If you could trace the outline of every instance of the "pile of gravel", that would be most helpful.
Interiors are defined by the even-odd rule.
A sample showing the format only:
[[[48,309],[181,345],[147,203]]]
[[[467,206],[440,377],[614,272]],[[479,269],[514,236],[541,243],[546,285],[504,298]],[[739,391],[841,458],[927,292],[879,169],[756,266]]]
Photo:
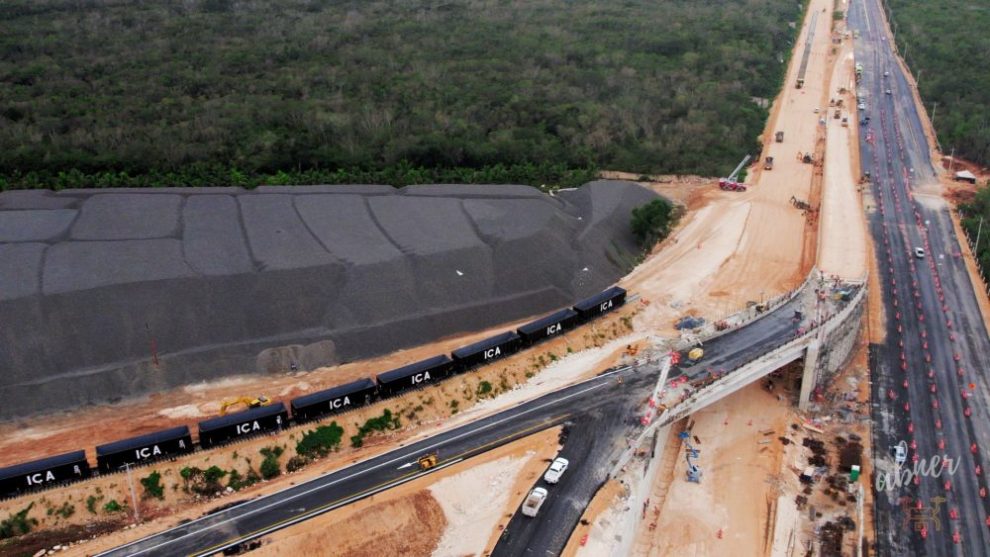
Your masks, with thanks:
[[[637,252],[629,227],[630,210],[657,196],[631,182],[599,181],[549,196],[527,186],[425,185],[397,189],[387,186],[316,186],[240,188],[191,188],[43,191],[13,191],[0,194],[0,408],[0,419],[116,400],[190,383],[246,372],[271,373],[350,361],[560,308],[608,286],[631,268]]]

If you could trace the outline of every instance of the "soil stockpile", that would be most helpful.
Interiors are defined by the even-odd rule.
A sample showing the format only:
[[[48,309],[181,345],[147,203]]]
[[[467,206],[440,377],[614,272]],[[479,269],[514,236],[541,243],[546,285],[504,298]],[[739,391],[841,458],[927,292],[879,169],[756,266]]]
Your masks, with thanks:
[[[607,287],[631,268],[638,252],[629,227],[631,209],[653,199],[656,195],[630,182],[600,181],[549,196],[527,186],[425,185],[395,189],[388,186],[318,186],[202,189],[15,191],[0,193],[0,397],[0,419],[106,402],[239,373],[273,373],[350,361],[563,307]]]

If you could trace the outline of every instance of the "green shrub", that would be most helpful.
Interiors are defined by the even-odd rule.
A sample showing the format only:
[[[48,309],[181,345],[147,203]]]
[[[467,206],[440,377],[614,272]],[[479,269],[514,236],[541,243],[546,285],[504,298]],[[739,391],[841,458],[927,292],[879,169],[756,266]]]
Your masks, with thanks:
[[[34,526],[37,526],[38,522],[36,519],[27,517],[34,505],[33,501],[25,508],[17,512],[12,514],[6,519],[0,521],[0,540],[11,538],[29,533]]]
[[[481,381],[478,386],[476,393],[479,398],[483,396],[487,395],[491,393],[493,388],[492,385],[489,381]]]
[[[187,493],[191,491],[203,495],[208,495],[221,490],[223,486],[219,482],[228,472],[214,465],[204,471],[197,467],[186,467],[180,470],[180,475],[183,479],[184,483],[184,489]]]
[[[213,465],[204,472],[204,478],[207,483],[212,484],[217,484],[228,472],[224,470],[215,465]]]
[[[332,451],[339,449],[344,431],[344,429],[335,421],[328,425],[322,425],[313,430],[308,431],[303,434],[301,439],[296,446],[296,454],[306,457],[311,457],[315,456],[324,457]]]
[[[401,428],[401,421],[400,416],[396,415],[389,409],[385,409],[382,415],[370,418],[360,427],[357,435],[351,437],[351,446],[357,448],[363,446],[363,439],[368,435],[374,432],[382,432],[388,430],[393,430]]]
[[[144,488],[143,498],[156,498],[160,500],[164,499],[164,487],[161,481],[161,475],[158,471],[154,471],[145,478],[140,479],[140,483]]]
[[[112,499],[106,503],[103,508],[106,513],[115,513],[123,511],[124,507],[114,499]]]
[[[56,509],[55,513],[64,519],[67,519],[72,516],[75,512],[75,506],[66,501],[62,505],[60,508]]]
[[[89,495],[86,500],[86,507],[88,511],[92,514],[96,514],[97,511],[96,506],[97,502],[103,498],[102,495],[98,497],[94,495]]]
[[[645,249],[649,249],[668,234],[672,225],[672,218],[673,206],[667,201],[663,199],[655,199],[649,203],[632,209],[631,227],[634,234]]]
[[[260,472],[263,479],[268,480],[280,475],[281,471],[278,459],[283,453],[283,449],[278,446],[260,449],[260,453],[265,457],[260,466]]]

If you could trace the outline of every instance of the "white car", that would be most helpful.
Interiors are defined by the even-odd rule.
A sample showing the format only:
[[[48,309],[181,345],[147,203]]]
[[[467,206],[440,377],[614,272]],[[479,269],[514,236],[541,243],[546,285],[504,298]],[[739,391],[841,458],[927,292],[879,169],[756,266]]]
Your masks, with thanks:
[[[889,71],[885,71],[883,74],[884,77],[888,77],[889,75]]]
[[[893,94],[892,93],[890,89],[886,89],[885,92],[885,94],[889,95]]]
[[[858,109],[861,111],[865,111],[866,107],[865,103],[859,103],[858,105]]]
[[[902,442],[894,447],[894,452],[895,464],[899,466],[903,465],[906,461],[907,455],[907,451],[906,444]]]
[[[568,460],[558,456],[551,464],[544,475],[544,480],[549,484],[556,484],[567,469],[569,464]]]
[[[925,257],[925,253],[924,249],[920,247],[915,247],[914,252],[915,257],[921,259]]]
[[[547,490],[541,487],[538,487],[533,489],[524,502],[521,511],[524,516],[535,517],[546,498],[548,494]]]

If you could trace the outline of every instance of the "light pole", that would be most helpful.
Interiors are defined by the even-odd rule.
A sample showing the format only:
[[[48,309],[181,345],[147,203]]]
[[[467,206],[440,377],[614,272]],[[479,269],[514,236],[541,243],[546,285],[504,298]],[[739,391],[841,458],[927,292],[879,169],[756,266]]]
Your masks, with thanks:
[[[134,485],[131,470],[131,463],[126,463],[121,467],[125,468],[127,474],[131,497],[133,510],[133,516],[135,524],[140,523],[140,517]]]

